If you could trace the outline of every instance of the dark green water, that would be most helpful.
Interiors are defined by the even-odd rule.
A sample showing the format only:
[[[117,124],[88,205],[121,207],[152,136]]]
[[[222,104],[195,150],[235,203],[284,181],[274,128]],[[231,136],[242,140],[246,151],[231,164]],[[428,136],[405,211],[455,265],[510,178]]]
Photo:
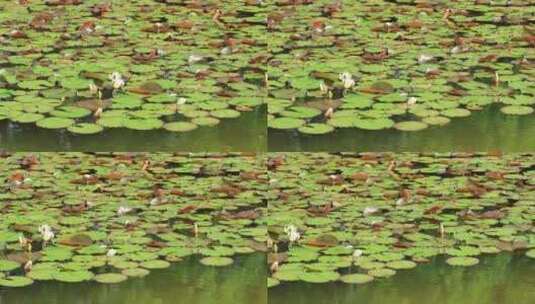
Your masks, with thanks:
[[[0,304],[133,304],[208,304],[212,303],[223,304],[235,304],[248,303],[267,304],[266,287],[266,263],[264,254],[253,255],[236,257],[234,265],[226,267],[209,267],[201,265],[196,258],[191,258],[179,263],[175,263],[169,268],[162,270],[154,270],[145,278],[131,279],[119,284],[101,284],[93,282],[71,284],[67,283],[48,282],[36,283],[27,287],[19,288],[0,288]]]
[[[488,256],[482,257],[478,265],[466,268],[449,266],[441,259],[429,264],[420,265],[414,269],[401,271],[391,278],[381,279],[362,285],[351,285],[343,283],[317,284],[305,283],[287,283],[269,289],[268,294],[269,304],[418,304],[422,303],[445,304],[535,304],[535,262],[524,256],[515,256],[506,253],[495,256]]]
[[[214,127],[201,127],[190,132],[178,133],[163,130],[147,131],[140,131],[125,129],[106,129],[102,133],[91,135],[77,135],[64,130],[51,130],[39,128],[32,124],[16,124],[5,120],[0,122],[0,149],[15,151],[127,151],[174,152],[180,151],[189,152],[199,152],[212,151],[223,152],[227,151],[238,152],[259,152],[266,151],[266,107],[262,106],[251,112],[245,112],[238,118],[224,120]]]
[[[386,151],[399,152],[403,151],[420,152],[449,152],[453,151],[462,152],[485,151],[522,152],[535,150],[535,114],[520,116],[504,115],[499,110],[499,106],[494,105],[480,111],[474,111],[470,117],[462,118],[455,118],[447,125],[441,127],[435,126],[416,132],[404,132],[393,129],[378,131],[369,131],[352,128],[348,129],[340,129],[326,135],[302,135],[295,130],[289,131],[268,129],[268,151],[356,151],[361,152]]]

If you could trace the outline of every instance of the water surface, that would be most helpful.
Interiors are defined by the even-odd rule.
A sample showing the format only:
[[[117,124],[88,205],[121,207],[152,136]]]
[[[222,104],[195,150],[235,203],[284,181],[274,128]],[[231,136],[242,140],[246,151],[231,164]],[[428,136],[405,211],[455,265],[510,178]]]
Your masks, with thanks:
[[[179,263],[173,263],[171,267],[163,270],[154,270],[144,278],[130,279],[118,284],[101,284],[94,282],[79,283],[37,282],[27,287],[19,288],[0,288],[0,304],[102,304],[106,303],[121,304],[209,304],[213,303],[222,304],[244,304],[248,303],[267,304],[266,291],[266,263],[264,254],[254,254],[246,256],[236,256],[233,266],[223,267],[210,267],[202,265],[198,262],[198,258],[191,257]]]
[[[144,131],[131,130],[123,128],[111,129],[105,129],[102,133],[91,135],[77,135],[64,130],[50,130],[37,127],[33,124],[19,124],[4,120],[0,121],[0,149],[15,151],[101,151],[105,152],[120,151],[175,152],[179,151],[190,152],[261,152],[266,150],[266,106],[258,107],[251,112],[245,112],[238,118],[222,120],[218,125],[211,127],[201,127],[189,132],[172,132],[164,130]]]
[[[535,261],[524,256],[503,253],[498,255],[481,257],[479,264],[470,268],[448,266],[441,257],[432,263],[420,265],[414,269],[399,271],[393,277],[385,279],[379,279],[363,285],[353,285],[342,283],[317,284],[309,283],[286,283],[269,289],[268,294],[269,304],[419,304],[423,303],[444,304],[530,304],[535,303]]]
[[[268,129],[268,151],[329,151],[333,152],[344,151],[356,151],[361,152],[384,151],[399,152],[403,151],[418,152],[449,152],[453,151],[462,152],[485,151],[522,152],[535,150],[535,114],[524,116],[505,115],[500,112],[498,105],[491,105],[480,111],[474,111],[470,117],[462,118],[453,118],[450,123],[444,126],[432,126],[422,131],[410,132],[404,132],[393,129],[374,131],[361,130],[356,128],[338,129],[331,133],[323,135],[304,135],[295,130],[284,131]]]

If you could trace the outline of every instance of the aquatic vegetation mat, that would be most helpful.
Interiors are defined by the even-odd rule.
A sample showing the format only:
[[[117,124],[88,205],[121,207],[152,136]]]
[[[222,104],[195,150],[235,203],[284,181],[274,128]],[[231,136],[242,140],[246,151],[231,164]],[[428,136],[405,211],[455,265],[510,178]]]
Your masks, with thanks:
[[[479,264],[479,256],[504,252],[514,252],[531,258],[535,257],[535,154],[491,154],[447,153],[442,154],[390,153],[331,154],[323,153],[270,153],[267,163],[269,180],[268,201],[268,264],[270,269],[269,288],[285,282],[300,281],[315,283],[339,281],[351,284],[362,284],[394,276],[398,272],[407,271],[440,257],[453,267],[469,267]]]
[[[305,134],[326,134],[340,128],[352,128],[366,130],[396,129],[404,132],[440,127],[493,104],[499,104],[504,115],[531,115],[535,101],[535,52],[534,1],[490,1],[486,0],[466,1],[346,0],[336,1],[278,0],[271,2],[271,9],[267,16],[269,62],[268,60],[268,127],[274,130],[293,130]]]
[[[243,111],[251,111],[262,104],[265,96],[263,83],[265,67],[261,54],[266,50],[265,18],[268,5],[255,1],[126,1],[35,0],[31,1],[1,2],[0,7],[0,120],[8,120],[23,124],[35,124],[40,128],[65,129],[76,134],[95,134],[110,128],[126,128],[136,130],[164,129],[173,132],[186,132],[201,126],[214,126],[222,120],[239,117]]]
[[[119,283],[130,277],[143,277],[153,270],[166,268],[188,256],[198,256],[201,263],[210,266],[231,266],[236,255],[265,251],[267,238],[264,215],[266,211],[265,190],[266,185],[264,161],[261,156],[238,154],[117,154],[42,153],[38,154],[2,154],[0,159],[1,179],[5,181],[0,196],[0,286],[11,287],[25,286],[37,281],[83,282],[91,280],[107,284]]]

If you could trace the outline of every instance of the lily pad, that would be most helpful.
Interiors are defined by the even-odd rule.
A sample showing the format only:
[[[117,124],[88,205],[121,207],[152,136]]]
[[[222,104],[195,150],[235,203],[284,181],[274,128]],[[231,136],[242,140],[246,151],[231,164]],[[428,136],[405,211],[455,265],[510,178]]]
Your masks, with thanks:
[[[197,125],[193,123],[185,122],[170,122],[172,123],[168,123],[163,126],[165,130],[176,132],[186,132],[191,131],[197,128]]]
[[[125,275],[117,273],[106,273],[102,274],[99,274],[94,276],[94,280],[97,282],[107,284],[114,284],[119,283],[125,281],[128,277]]]
[[[233,263],[233,259],[232,258],[224,257],[219,257],[213,256],[215,257],[206,257],[201,259],[200,262],[201,264],[209,266],[216,266],[218,267],[223,266],[227,266],[232,264]]]
[[[345,283],[354,284],[362,284],[370,282],[374,280],[374,277],[369,275],[363,274],[357,274],[359,273],[355,274],[344,275],[340,277],[340,280]]]
[[[418,121],[403,121],[405,122],[400,122],[395,124],[394,127],[395,128],[402,131],[419,131],[427,128],[428,125],[426,123]]]
[[[66,128],[74,124],[74,120],[69,118],[53,117],[48,117],[37,121],[36,125],[39,127],[50,129],[57,129]]]
[[[99,133],[103,131],[103,127],[102,126],[98,124],[88,123],[77,123],[79,124],[72,125],[67,128],[67,130],[73,133],[80,134],[94,134]]]
[[[5,278],[0,278],[0,286],[9,287],[22,287],[30,285],[33,283],[33,280],[27,277],[21,276],[9,276]]]
[[[446,260],[446,263],[453,266],[473,266],[478,264],[479,262],[480,261],[476,258],[472,257],[451,257]]]
[[[512,115],[526,115],[530,114],[534,112],[534,110],[532,107],[526,106],[513,105],[509,106],[506,106],[501,108],[500,111],[505,114]]]

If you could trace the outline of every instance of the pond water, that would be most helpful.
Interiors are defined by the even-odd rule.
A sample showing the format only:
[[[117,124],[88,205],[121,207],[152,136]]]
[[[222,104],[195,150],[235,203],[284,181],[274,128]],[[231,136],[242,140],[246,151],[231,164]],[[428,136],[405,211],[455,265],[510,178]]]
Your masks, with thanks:
[[[316,284],[310,283],[287,283],[268,289],[269,304],[283,304],[287,303],[296,304],[356,304],[360,303],[373,304],[404,304],[423,303],[446,304],[530,304],[535,302],[535,263],[525,256],[503,253],[498,255],[482,257],[478,265],[470,267],[453,267],[446,264],[442,258],[438,258],[433,263],[420,265],[414,269],[400,271],[393,277],[375,281],[362,285],[350,285],[343,283]]]
[[[35,127],[35,124],[19,124],[4,120],[0,120],[0,149],[15,151],[148,151],[171,152],[181,151],[194,152],[216,151],[221,152],[228,151],[257,152],[266,151],[266,106],[258,107],[251,112],[245,112],[238,118],[225,120],[213,127],[201,127],[189,132],[172,132],[163,130],[147,131],[130,130],[122,128],[105,130],[101,133],[92,135],[77,135],[64,130],[52,130]]]
[[[35,303],[44,304],[58,304],[62,303],[77,304],[110,303],[121,304],[125,303],[134,304],[173,304],[186,303],[190,304],[205,303],[231,304],[238,303],[254,303],[263,304],[267,303],[265,282],[266,274],[264,253],[236,257],[234,265],[226,267],[208,267],[200,264],[197,258],[189,258],[179,263],[173,263],[171,267],[163,270],[152,271],[149,275],[143,278],[127,280],[121,283],[108,285],[92,282],[71,284],[54,282],[35,283],[30,286],[21,288],[0,288],[0,304],[31,304]]]
[[[461,152],[484,151],[520,152],[535,150],[535,136],[535,114],[520,116],[504,115],[499,110],[499,106],[493,105],[479,111],[472,112],[472,116],[465,118],[455,118],[447,125],[440,127],[431,127],[422,131],[406,132],[391,129],[379,131],[370,131],[353,128],[345,129],[340,129],[324,135],[307,135],[301,134],[295,130],[284,131],[268,129],[268,151],[368,151],[390,151],[394,152],[407,151],[419,152],[424,151],[443,152],[456,151]]]

